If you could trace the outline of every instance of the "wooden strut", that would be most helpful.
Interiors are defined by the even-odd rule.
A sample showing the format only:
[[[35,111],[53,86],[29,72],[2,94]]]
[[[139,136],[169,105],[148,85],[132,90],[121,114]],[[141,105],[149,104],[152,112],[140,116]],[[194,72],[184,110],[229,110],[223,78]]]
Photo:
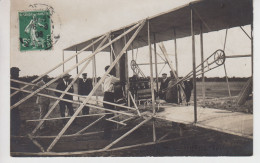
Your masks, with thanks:
[[[90,93],[88,97],[87,97],[76,111],[74,114],[57,136],[50,145],[47,150],[47,152],[49,152],[57,142],[74,120],[75,118],[79,113],[85,105],[90,99],[90,98],[98,88],[104,80],[106,76],[112,69],[119,60],[124,53],[127,49],[131,43],[135,38],[142,28],[145,22],[145,20],[141,21],[143,22],[137,24],[136,26],[140,26],[138,28],[132,36],[131,38],[122,50],[114,61],[110,66],[109,68],[103,76],[95,86]],[[108,46],[113,43],[113,41],[119,39],[114,39],[114,40],[110,42],[109,41]]]
[[[158,142],[159,142],[168,136],[173,132],[171,131],[168,132],[164,135],[160,137],[157,141]]]
[[[203,103],[203,107],[205,104],[205,84],[204,69],[204,56],[203,41],[203,34],[202,23],[200,23],[200,42],[201,58],[201,62],[202,78],[202,89]]]
[[[45,116],[44,115],[44,119],[48,117],[55,108],[59,103],[61,99],[64,99],[62,98],[66,95],[64,94],[69,91],[69,90],[77,80],[80,75],[81,75],[88,65],[90,63],[91,59],[91,57],[85,64],[80,71],[72,81],[67,87],[64,92],[64,93],[61,94],[59,98],[53,105],[49,110]],[[36,132],[40,127],[43,123],[45,121],[40,121],[39,123],[33,131],[32,134],[35,134]],[[102,46],[105,42],[109,36],[109,34],[107,34],[107,35],[102,41],[98,47],[100,48],[100,46]]]
[[[42,119],[36,119],[26,120],[26,122],[32,122],[44,120],[44,121],[59,120],[65,119],[69,119],[71,117],[56,117],[58,118],[54,118]],[[110,113],[102,113],[100,114],[91,114],[85,115],[77,116],[77,118],[87,117],[96,116],[100,116],[101,114],[101,116],[109,114],[112,114]]]
[[[174,38],[174,48],[175,52],[174,50],[175,54],[175,59],[176,71],[176,75],[179,76],[178,66],[178,62],[177,47],[176,32],[175,28],[173,28]],[[181,102],[180,98],[181,94],[181,91],[179,85],[177,85],[177,91],[178,101],[179,105]]]
[[[93,79],[92,78],[93,81],[93,87],[96,85],[97,81],[96,66],[96,57],[94,54],[92,62],[93,75],[92,73]],[[93,43],[92,50],[92,53],[94,53],[95,49],[95,47]],[[98,98],[97,93],[96,95],[96,104],[98,104],[98,100],[97,102]],[[93,40],[91,41],[93,42]]]
[[[159,44],[159,46],[161,50],[162,51],[164,56],[165,56],[166,62],[167,60],[168,65],[173,73],[174,77],[178,80],[177,81],[179,85],[179,81],[180,81],[175,71],[174,66],[173,66],[169,57],[166,51],[165,47],[163,43]],[[180,83],[181,92],[182,90],[184,93],[184,87],[183,83]]]
[[[102,116],[93,122],[82,129],[74,134],[74,135],[78,135],[85,131],[97,123],[105,117],[105,115]]]
[[[130,106],[129,100],[130,100],[129,92],[131,91],[129,91],[130,87],[129,77],[128,62],[128,52],[126,49],[126,53],[125,56],[126,54],[125,61],[125,73],[126,73],[125,75],[127,79],[126,80],[125,91],[124,96],[127,96],[128,106]],[[124,38],[124,45],[126,44],[127,40],[127,35],[125,35]],[[124,30],[125,32],[125,29]],[[132,43],[131,44],[132,46]]]
[[[196,90],[197,92],[196,87],[196,65],[195,48],[195,44],[194,27],[194,12],[192,7],[190,3],[190,7],[191,21],[191,27],[192,43],[192,53],[193,69],[193,86],[194,102],[194,123],[198,122],[197,121],[197,95]]]
[[[34,144],[43,152],[45,152],[43,147],[37,142],[39,141],[34,140],[32,136],[29,134],[28,135],[29,138],[33,143]]]
[[[77,94],[63,91],[51,88],[46,88],[44,89],[48,90],[61,93],[65,93],[66,95],[70,95],[78,97],[82,97],[80,98],[84,97],[84,96]],[[118,104],[105,101],[103,101],[92,99],[93,100],[97,102],[109,104],[120,107],[132,110],[136,110],[136,108],[134,108],[126,106],[120,105]],[[13,79],[10,79],[11,81],[16,82],[22,84],[27,84],[32,86],[36,86],[36,84],[33,84],[17,80]],[[26,91],[17,88],[11,87],[11,89],[17,90],[28,93],[32,93],[32,91],[24,90]],[[47,94],[38,94],[40,93],[36,94],[41,96],[45,95]],[[48,97],[52,98],[52,95],[51,97],[49,96],[45,96],[43,97]]]
[[[11,105],[11,109],[12,109],[16,107],[27,100],[34,95],[43,89],[51,84],[57,80],[65,74],[69,72],[77,66],[80,65],[91,58],[98,53],[107,47],[111,44],[120,39],[125,35],[129,33],[133,30],[137,28],[138,27],[140,23],[138,23],[132,27],[125,32],[123,33],[119,36],[114,39],[95,51],[95,53],[93,53],[87,57],[77,64],[72,67],[68,70],[64,72],[60,75],[54,79],[47,83],[45,85],[38,89],[33,93],[29,95],[22,99],[18,102],[12,106]],[[106,36],[110,34],[110,32],[109,34],[108,32]],[[82,49],[79,53],[84,50]],[[85,47],[84,49],[86,49]],[[45,72],[44,74],[46,74]]]
[[[120,116],[120,114],[116,115],[113,115],[115,116],[108,118],[108,119],[112,119],[116,118]],[[107,119],[106,119],[106,120],[107,120]]]
[[[161,64],[164,64],[168,62],[158,62],[156,63],[151,63],[155,65]],[[138,63],[139,67],[141,65],[150,65],[150,63]],[[157,58],[157,57],[156,56],[156,58]]]
[[[108,121],[118,124],[125,126],[127,125],[127,124],[120,121],[118,121],[111,119],[105,119]]]
[[[31,82],[31,83],[35,83],[36,82],[44,76],[55,70],[62,65],[63,65],[63,68],[64,66],[64,62],[65,63],[72,59],[76,56],[83,52],[85,50],[92,46],[92,44],[95,44],[96,43],[105,37],[105,35],[102,35],[101,37],[97,39],[92,43],[88,45],[77,53],[68,58],[55,66],[49,70],[38,77]],[[11,97],[20,91],[17,91],[15,92],[10,95]],[[28,86],[25,86],[20,89],[24,89]],[[64,72],[64,68],[63,69],[63,74],[67,73],[68,72]]]
[[[65,70],[65,66],[64,64],[65,60],[64,62],[65,58],[64,50],[62,50],[62,60],[63,64],[62,62],[63,73]]]
[[[154,39],[154,49],[155,63],[155,67],[156,81],[156,91],[159,92],[158,77],[158,64],[160,64],[162,63],[158,63],[157,59],[156,48],[156,37],[155,33],[153,33]],[[162,62],[163,64],[166,62]]]
[[[149,48],[150,64],[150,78],[151,88],[152,100],[152,104],[153,114],[155,114],[155,100],[154,89],[154,85],[153,72],[152,57],[151,41],[150,38],[150,23],[148,19],[147,25],[148,31],[147,29],[148,33],[148,44]]]
[[[250,40],[253,38],[251,37],[250,37],[248,33],[244,30],[242,26],[240,26],[241,29]]]
[[[136,118],[134,117],[130,117],[126,119],[119,122],[126,122],[130,120]]]
[[[79,67],[77,65],[76,70],[77,75],[79,72]],[[76,65],[78,62],[78,55],[76,55],[75,59],[76,57]],[[77,53],[78,49],[77,50],[77,45],[75,48],[75,52]]]
[[[166,65],[168,63],[166,62],[160,71],[158,75],[159,75],[163,72],[162,71]]]
[[[151,87],[152,101],[152,105],[153,115],[155,115],[155,102],[154,87],[153,69],[153,65],[152,62],[153,64],[152,55],[152,50],[151,43],[150,34],[151,36],[150,29],[150,23],[149,19],[147,23],[148,41],[149,48],[150,62],[150,79]],[[156,134],[155,125],[155,121],[153,118],[153,140],[155,143],[156,139]],[[158,60],[154,61],[157,62],[157,61]]]
[[[225,62],[224,65],[223,63],[224,67],[225,76],[227,84],[229,96],[230,98],[232,96],[231,93],[230,89],[229,82],[227,74]],[[228,29],[226,29],[225,37],[223,51],[225,51],[226,44],[227,36]]]
[[[253,36],[253,21],[251,24],[251,57],[252,55],[251,60],[251,75],[253,78],[253,72],[254,68],[253,70],[254,65],[253,62],[254,54],[253,41],[254,41]],[[254,86],[254,83],[253,84]]]
[[[164,143],[168,142],[175,141],[183,139],[191,138],[193,137],[189,135],[189,136],[184,137],[180,137],[164,140],[159,141],[155,142],[150,142],[138,144],[114,148],[105,150],[103,149],[87,151],[68,152],[53,152],[35,153],[17,152],[11,152],[11,155],[14,156],[66,156],[81,155],[94,153],[103,152],[108,152],[122,150],[139,147],[152,145],[160,143]]]
[[[130,134],[140,127],[147,122],[153,118],[151,117],[150,117],[146,119],[139,124],[137,125],[133,128],[117,139],[108,145],[104,148],[102,149],[105,150],[106,150],[110,148],[117,143]]]
[[[139,109],[137,106],[135,101],[130,91],[129,90],[129,95],[134,105],[137,112],[140,117],[141,115]]]
[[[160,55],[162,54],[160,54],[156,51],[156,53],[164,62],[168,62]],[[141,41],[148,44],[149,43],[145,41],[142,39],[138,41]],[[156,50],[155,49],[154,49],[151,47],[152,50]]]
[[[225,56],[226,60],[228,58],[238,58],[247,57],[251,57],[253,56],[249,54],[247,55],[233,55]]]
[[[74,137],[85,136],[99,134],[105,132],[103,131],[93,131],[95,132],[91,132],[83,133],[78,135],[72,134],[66,135],[62,135],[62,137]],[[49,136],[45,135],[35,135],[37,136],[32,136],[32,138],[39,139],[52,139],[56,137],[56,135],[47,135]],[[13,138],[28,138],[28,134],[27,136],[10,136]],[[127,130],[125,129],[126,128],[122,129],[119,131],[123,130]],[[131,119],[129,118],[125,120],[129,120],[128,119],[130,120]],[[132,120],[134,117],[131,117]],[[111,130],[113,131],[116,129]],[[109,114],[111,114],[110,112]]]
[[[112,113],[117,113],[125,115],[134,117],[136,115],[125,112],[118,111],[114,110],[108,109],[101,107],[89,104],[85,104],[85,106],[86,106],[94,108],[105,111],[114,112]],[[59,98],[57,97],[44,94],[39,93],[38,95],[41,96],[50,98],[58,100]],[[65,99],[59,99],[62,101],[68,102],[76,104],[81,104],[81,102],[71,100]],[[20,90],[27,93],[31,93],[31,91],[23,90],[13,87],[11,87],[11,89],[18,90]],[[113,104],[112,102],[111,104]]]

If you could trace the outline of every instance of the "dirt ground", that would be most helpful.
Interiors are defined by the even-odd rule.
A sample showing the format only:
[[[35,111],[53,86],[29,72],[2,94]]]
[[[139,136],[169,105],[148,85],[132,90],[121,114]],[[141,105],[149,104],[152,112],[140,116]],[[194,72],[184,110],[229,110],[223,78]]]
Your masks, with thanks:
[[[156,137],[159,138],[170,131],[170,134],[164,139],[176,139],[169,142],[146,146],[116,151],[94,153],[74,156],[88,156],[92,157],[99,156],[119,156],[123,157],[130,156],[134,157],[135,156],[251,156],[253,153],[253,140],[223,133],[191,126],[185,126],[182,136],[180,133],[180,125],[175,123],[161,120],[156,120]],[[129,123],[125,126],[114,126],[114,129],[111,140],[106,140],[102,138],[103,134],[103,126],[106,121],[101,121],[87,131],[90,135],[84,135],[76,137],[67,137],[61,138],[51,151],[58,152],[83,151],[103,148],[143,120],[144,119],[138,118]],[[39,148],[34,145],[26,135],[32,131],[38,122],[26,122],[26,120],[33,119],[38,119],[39,115],[38,109],[35,103],[35,96],[20,106],[20,108],[22,123],[20,135],[26,137],[11,137],[11,152],[40,152]],[[112,147],[112,148],[143,143],[152,141],[152,122],[150,121]],[[206,91],[206,96],[210,95],[208,100],[227,96],[228,94],[225,88],[223,87],[225,83],[215,83],[211,82],[206,84]],[[47,121],[44,129],[35,134],[41,136],[48,135],[57,135],[63,127],[62,120],[55,120],[53,121]],[[232,110],[235,108],[235,98],[225,98],[227,99],[215,100],[206,103],[206,106],[214,108]],[[97,119],[99,117],[90,117],[86,118],[80,118],[76,119],[65,133],[66,134],[73,134]],[[252,100],[248,100],[246,104],[235,110],[249,114],[253,114],[253,107]],[[231,83],[231,91],[234,96],[238,94],[240,89],[243,87],[243,83],[236,83]],[[52,138],[37,138],[36,140],[46,149],[54,139]],[[57,106],[50,117],[59,117],[59,107]],[[100,113],[103,111],[98,111],[95,109],[91,109],[90,113]],[[198,83],[198,91],[201,87]],[[199,102],[201,101],[200,94],[199,95]],[[55,103],[53,99],[51,103]],[[73,106],[76,110],[76,105]]]

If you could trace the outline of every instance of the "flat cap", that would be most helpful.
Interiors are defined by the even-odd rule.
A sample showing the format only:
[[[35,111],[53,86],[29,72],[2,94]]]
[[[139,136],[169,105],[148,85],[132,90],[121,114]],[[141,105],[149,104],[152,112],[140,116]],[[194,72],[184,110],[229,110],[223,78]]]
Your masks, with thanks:
[[[17,67],[13,67],[9,70],[12,72],[19,72],[21,70]]]

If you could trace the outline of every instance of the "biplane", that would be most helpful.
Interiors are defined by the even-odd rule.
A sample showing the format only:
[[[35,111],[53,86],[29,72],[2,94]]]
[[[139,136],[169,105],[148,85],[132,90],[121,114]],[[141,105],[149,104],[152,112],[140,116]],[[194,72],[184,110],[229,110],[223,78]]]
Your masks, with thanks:
[[[139,21],[123,27],[117,30],[113,30],[83,42],[68,47],[63,50],[63,60],[54,67],[50,69],[36,79],[29,83],[11,79],[12,82],[16,82],[25,85],[21,88],[10,88],[17,90],[11,96],[21,91],[27,93],[25,97],[11,107],[12,109],[22,104],[35,95],[47,97],[56,100],[49,109],[48,113],[41,119],[36,120],[38,123],[32,132],[27,135],[42,152],[10,152],[15,156],[47,156],[78,155],[104,151],[125,149],[135,147],[149,145],[170,141],[165,139],[167,135],[157,138],[155,120],[157,119],[184,124],[187,124],[253,139],[253,116],[250,114],[198,107],[197,102],[197,98],[196,77],[201,75],[204,83],[204,74],[214,69],[223,66],[225,69],[225,60],[238,57],[249,57],[253,58],[253,5],[252,0],[198,0],[163,13]],[[125,126],[134,119],[139,118],[140,121],[133,127],[112,142],[100,149],[82,151],[66,152],[55,152],[54,147],[61,138],[71,136],[80,136],[90,128],[103,119],[107,113],[112,113],[115,115],[105,120],[120,125]],[[230,56],[225,54],[225,49],[213,49],[208,58],[204,58],[203,49],[203,34],[225,29],[227,30],[234,27],[240,27],[247,36],[251,42],[251,55]],[[158,63],[157,57],[163,58],[164,64],[168,65],[177,81],[171,87],[178,86],[181,98],[185,98],[183,91],[183,81],[193,78],[193,104],[190,106],[176,105],[172,106],[163,105],[161,101],[157,99],[158,85]],[[68,94],[76,97],[80,97],[80,95],[68,92],[69,88],[74,84],[92,60],[93,62],[93,71],[96,71],[95,63],[99,61],[94,58],[102,52],[106,52],[101,55],[110,55],[110,67],[98,81],[96,75],[93,76],[93,89],[87,97],[82,101],[62,99],[64,95]],[[77,105],[74,115],[70,117],[65,126],[61,128],[58,135],[49,137],[54,138],[46,149],[36,140],[42,138],[36,134],[46,120],[52,120],[48,118],[61,100],[72,103]],[[95,96],[95,93],[102,84],[107,74],[115,69],[115,77],[120,78],[124,92],[125,104],[121,104],[102,101],[102,97]],[[192,70],[185,76],[181,78],[178,77],[177,40],[186,37],[191,38],[192,41],[190,47],[192,50],[190,57],[192,61]],[[153,141],[146,143],[113,148],[116,144],[145,124],[151,121],[153,125],[153,130],[152,135]],[[88,106],[93,109],[101,110],[107,112],[102,114],[86,115],[89,116],[99,116],[95,121],[87,125],[75,134],[69,135],[64,135],[66,131],[72,123],[79,115],[84,106]],[[150,74],[147,78],[138,64],[133,58],[129,63],[133,50],[142,47],[148,47],[150,62],[145,65],[150,67]],[[47,87],[59,79],[65,74],[77,69],[77,74],[65,91],[61,91]],[[34,86],[39,79],[60,67],[63,67],[63,72],[43,86],[34,91],[24,89],[30,86]],[[162,41],[174,40],[176,62],[174,64],[168,55],[166,48]],[[198,55],[195,50],[195,35],[200,35],[201,63],[196,63],[196,58]],[[53,96],[39,93],[44,89],[61,93],[60,97]],[[121,108],[118,110],[107,109],[103,107],[103,102]],[[64,64],[72,59],[76,59],[76,64],[66,69]],[[78,57],[84,51],[89,51],[92,53],[79,60]],[[64,54],[67,51],[74,51],[75,54],[65,59]],[[251,25],[251,34],[249,34],[242,28],[246,25]],[[129,71],[133,71],[136,78],[129,77]],[[146,107],[150,112],[144,111],[140,107]],[[160,107],[164,107],[163,111],[158,111]],[[120,116],[124,116],[120,120],[116,119]],[[51,119],[64,119],[62,117]],[[202,96],[205,96],[205,88]],[[156,43],[159,47],[160,53],[156,45]]]

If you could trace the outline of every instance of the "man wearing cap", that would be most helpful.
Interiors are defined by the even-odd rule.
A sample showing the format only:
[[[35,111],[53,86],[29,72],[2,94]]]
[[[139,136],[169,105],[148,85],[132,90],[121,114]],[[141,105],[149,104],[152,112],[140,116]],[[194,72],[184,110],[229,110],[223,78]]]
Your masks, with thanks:
[[[66,107],[66,105],[69,111],[70,116],[72,116],[74,113],[73,106],[72,108],[72,103],[65,101],[60,100],[62,101],[59,102],[60,110],[61,117],[65,117],[65,113]],[[67,74],[65,74],[58,84],[56,88],[58,90],[65,91],[65,90],[70,83],[70,80],[69,79],[71,75]],[[63,97],[63,99],[73,100],[73,99],[72,95],[65,94]],[[74,92],[73,85],[72,85],[68,91],[68,92],[72,93]],[[58,92],[55,92],[56,96],[60,97],[62,93]],[[66,120],[63,120],[63,123],[66,123]]]
[[[91,80],[88,80],[87,77],[87,73],[83,73],[82,75],[83,79],[79,79],[78,88],[78,94],[84,96],[90,95],[89,94],[93,88]],[[82,114],[85,115],[89,114],[89,107],[85,106],[84,106],[82,110]]]
[[[45,118],[44,117],[47,113],[49,109],[50,99],[47,97],[41,96],[37,96],[36,103],[37,104],[38,104],[39,111],[40,115],[39,118],[41,119]],[[48,77],[46,74],[45,76],[43,76],[41,80],[32,88],[34,91],[43,86],[46,84]],[[39,93],[49,95],[49,91],[46,89],[44,89],[39,92]],[[44,128],[43,124],[40,129]]]
[[[21,119],[20,121],[20,116],[19,107],[17,106],[11,110],[11,135],[17,135],[19,134]],[[11,75],[11,79],[18,80],[19,78],[19,73],[20,69],[17,67],[12,67],[10,70]],[[22,97],[22,93],[20,92],[19,92],[12,96],[11,95],[10,103],[11,101],[11,106],[19,102]],[[16,88],[20,89],[19,83],[11,81],[10,86]],[[17,91],[13,89],[10,89],[10,95],[15,92]]]
[[[166,90],[168,86],[170,80],[167,78],[167,74],[165,73],[162,74],[162,79],[159,92],[160,99],[164,99],[165,101]]]

